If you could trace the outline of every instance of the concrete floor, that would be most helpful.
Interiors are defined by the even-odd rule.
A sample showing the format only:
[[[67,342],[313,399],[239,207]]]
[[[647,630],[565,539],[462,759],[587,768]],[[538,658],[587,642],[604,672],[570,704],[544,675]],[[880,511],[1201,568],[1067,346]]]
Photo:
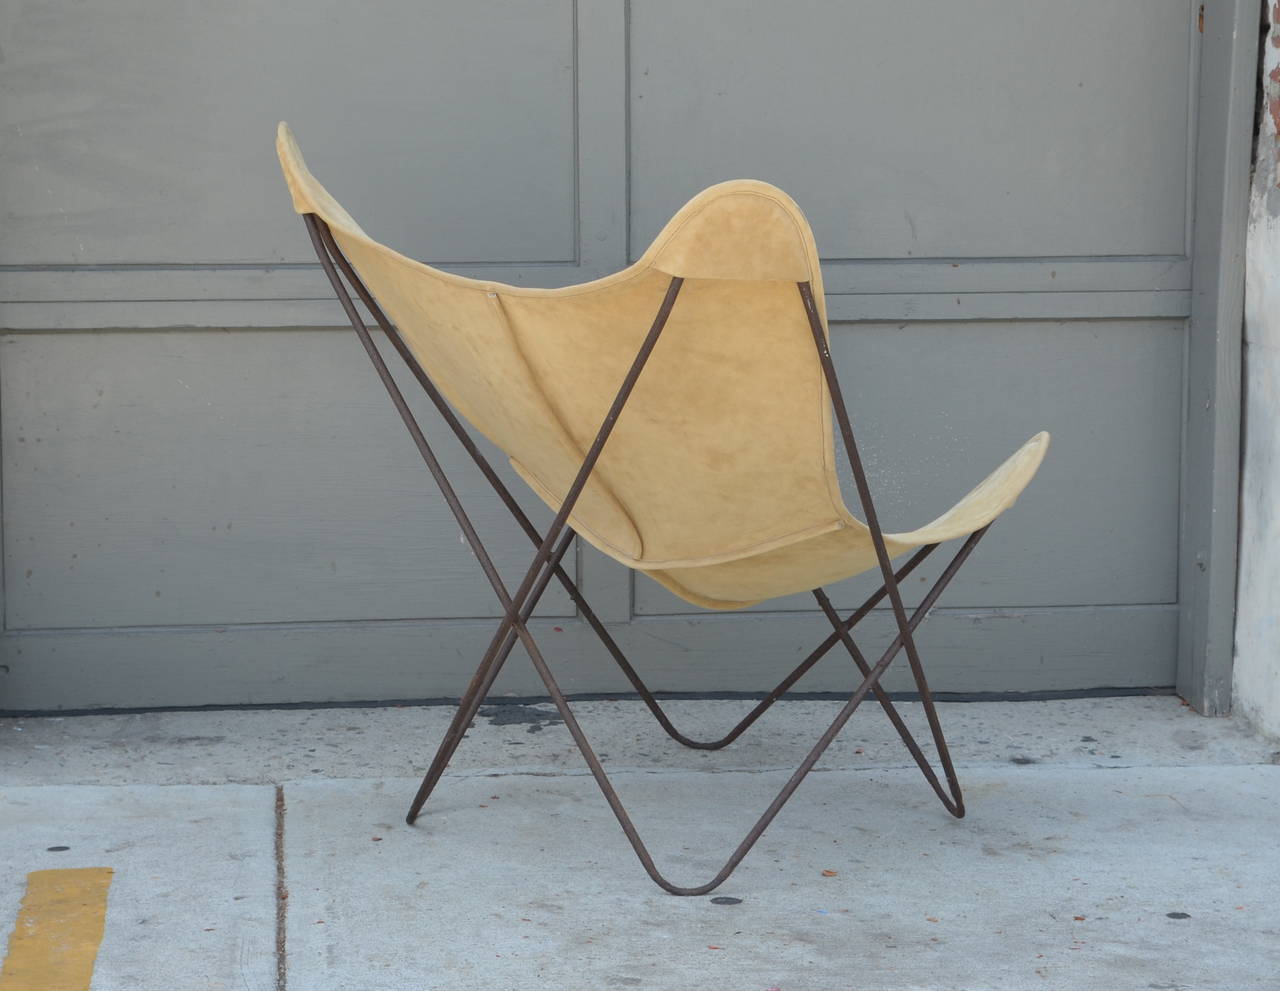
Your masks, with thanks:
[[[416,779],[453,710],[444,707],[185,713],[0,720],[0,930],[12,930],[28,871],[62,867],[115,868],[93,989],[353,989],[707,988],[752,991],[845,991],[849,989],[1280,989],[1280,747],[1237,721],[1201,719],[1173,698],[946,704],[941,714],[966,791],[970,815],[956,822],[938,805],[881,713],[862,711],[736,873],[710,898],[673,898],[645,877],[551,706],[496,706],[485,709],[416,828],[402,822]],[[713,874],[839,705],[809,701],[783,703],[733,747],[717,753],[686,751],[663,736],[639,702],[582,702],[578,707],[659,865],[679,883],[697,883]],[[684,701],[668,705],[676,725],[707,736],[732,724],[746,702]],[[917,706],[901,706],[913,727],[923,722]]]

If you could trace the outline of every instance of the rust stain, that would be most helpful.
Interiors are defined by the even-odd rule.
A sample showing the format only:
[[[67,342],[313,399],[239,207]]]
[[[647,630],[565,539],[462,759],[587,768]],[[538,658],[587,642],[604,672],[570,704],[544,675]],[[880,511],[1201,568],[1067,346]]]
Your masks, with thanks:
[[[1198,30],[1202,35],[1204,32],[1204,13],[1205,9],[1202,3],[1199,7],[1197,20]]]
[[[1276,64],[1266,75],[1269,83],[1266,87],[1266,106],[1272,122],[1273,132],[1273,141],[1280,139],[1280,64]],[[1276,1],[1275,10],[1280,14],[1280,0]],[[1272,40],[1274,45],[1279,39],[1273,33]],[[1280,160],[1280,148],[1277,148],[1277,159]]]
[[[1274,136],[1280,137],[1280,64],[1277,64],[1266,74],[1270,84],[1267,88],[1267,108],[1272,120]],[[1279,1],[1276,7],[1280,7]]]
[[[1273,143],[1280,135],[1280,97],[1269,96],[1267,102],[1267,108],[1272,121],[1273,131]],[[1280,163],[1280,142],[1274,152],[1277,162]],[[1269,75],[1275,80],[1276,73],[1280,71],[1280,66]],[[1280,178],[1275,185],[1280,188]]]

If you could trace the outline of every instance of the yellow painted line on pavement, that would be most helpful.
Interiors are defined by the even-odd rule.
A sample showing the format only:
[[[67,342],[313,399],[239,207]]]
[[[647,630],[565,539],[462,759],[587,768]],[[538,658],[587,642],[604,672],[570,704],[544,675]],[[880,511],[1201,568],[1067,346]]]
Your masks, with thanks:
[[[25,892],[0,973],[0,991],[88,991],[104,928],[108,893],[113,873],[111,868],[46,869],[29,873]]]

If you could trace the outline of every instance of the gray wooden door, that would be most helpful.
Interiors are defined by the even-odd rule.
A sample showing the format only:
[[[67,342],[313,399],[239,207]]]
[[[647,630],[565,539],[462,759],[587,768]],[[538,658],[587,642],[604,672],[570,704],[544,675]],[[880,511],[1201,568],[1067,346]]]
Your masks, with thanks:
[[[371,233],[402,251],[465,274],[529,285],[568,285],[624,267],[692,193],[726,177],[764,178],[790,191],[811,218],[822,254],[835,351],[886,528],[908,528],[933,517],[1039,428],[1055,435],[1043,472],[991,535],[926,626],[921,645],[939,691],[1016,692],[1176,684],[1212,710],[1229,622],[1236,419],[1229,387],[1238,338],[1235,188],[1249,146],[1246,77],[1257,0],[928,3],[564,0],[392,3],[370,10],[335,4],[126,0],[99,7],[62,0],[0,0],[0,280],[4,591],[0,710],[410,698],[457,695],[493,628],[496,604],[322,279],[279,177],[270,145],[276,119],[290,120],[315,171]],[[801,596],[732,615],[702,613],[584,547],[573,564],[586,592],[656,688],[685,691],[764,690],[824,633],[822,619]],[[570,691],[608,691],[624,687],[562,594],[549,595],[537,623]],[[439,445],[511,580],[527,560],[529,547],[452,444]],[[838,691],[851,685],[848,667],[833,658],[801,687]],[[535,674],[517,658],[498,690],[540,694]],[[868,585],[862,578],[833,590],[837,604],[851,604]]]

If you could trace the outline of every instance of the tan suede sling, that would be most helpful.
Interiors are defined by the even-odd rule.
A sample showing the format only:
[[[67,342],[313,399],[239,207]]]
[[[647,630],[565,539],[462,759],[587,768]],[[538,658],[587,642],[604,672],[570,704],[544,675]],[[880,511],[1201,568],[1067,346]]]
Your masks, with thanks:
[[[413,260],[371,239],[308,171],[288,126],[280,124],[276,147],[298,214],[317,214],[442,393],[469,422],[508,456],[515,470],[551,508],[558,509],[675,275],[685,280],[664,332],[568,521],[572,529],[608,556],[645,573],[691,604],[727,610],[837,582],[878,565],[868,528],[845,507],[837,480],[829,393],[795,283],[809,282],[820,310],[823,299],[819,262],[810,226],[793,200],[763,181],[735,180],[707,188],[679,210],[639,260],[616,275],[559,290],[526,288],[459,277]],[[912,532],[884,534],[890,555],[968,535],[986,526],[1011,505],[1036,473],[1050,440],[1041,431],[942,516]]]

